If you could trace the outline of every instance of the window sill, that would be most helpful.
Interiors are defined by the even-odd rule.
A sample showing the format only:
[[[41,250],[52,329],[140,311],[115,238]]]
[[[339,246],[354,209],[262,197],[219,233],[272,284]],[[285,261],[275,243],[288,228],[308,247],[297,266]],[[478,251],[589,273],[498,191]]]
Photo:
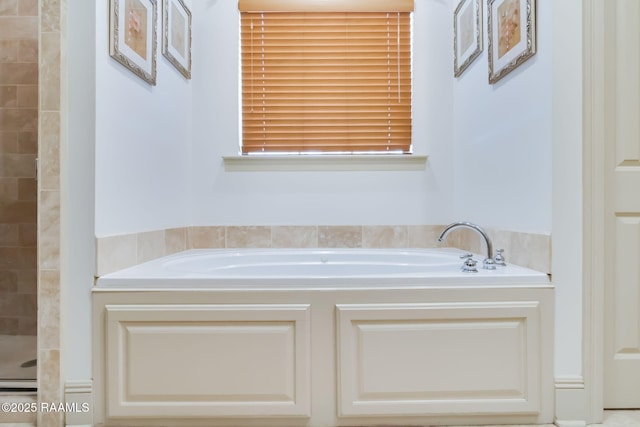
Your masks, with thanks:
[[[418,171],[425,170],[426,163],[428,156],[411,154],[385,154],[355,155],[289,155],[249,156],[245,155],[231,156],[222,156],[226,172],[282,171]]]

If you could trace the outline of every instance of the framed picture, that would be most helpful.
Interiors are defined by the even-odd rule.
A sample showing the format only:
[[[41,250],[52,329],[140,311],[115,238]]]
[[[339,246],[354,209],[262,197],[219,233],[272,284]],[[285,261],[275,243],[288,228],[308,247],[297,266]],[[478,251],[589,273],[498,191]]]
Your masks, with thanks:
[[[157,11],[156,0],[110,0],[110,55],[116,60],[151,85],[156,85],[157,23]]]
[[[521,64],[534,55],[536,51],[536,45],[535,0],[488,0],[488,35],[489,83],[494,84]]]
[[[183,0],[163,0],[164,4],[163,11],[163,21],[164,25],[162,50],[164,55],[187,79],[191,79],[191,13],[185,4]]]
[[[482,0],[461,0],[454,12],[454,73],[455,77],[459,77],[464,71],[481,53],[483,48],[482,41]]]

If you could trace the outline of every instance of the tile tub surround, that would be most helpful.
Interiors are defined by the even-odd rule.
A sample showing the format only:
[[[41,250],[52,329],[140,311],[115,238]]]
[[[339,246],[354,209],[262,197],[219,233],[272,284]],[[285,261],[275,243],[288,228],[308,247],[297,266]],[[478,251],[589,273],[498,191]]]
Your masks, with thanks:
[[[214,248],[431,248],[441,246],[455,247],[482,254],[486,251],[479,235],[471,230],[462,229],[451,232],[443,245],[436,242],[444,226],[438,225],[321,226],[197,226],[96,238],[96,276],[100,276],[153,259],[189,249]],[[506,261],[550,274],[551,235],[507,231],[487,228],[495,248],[504,248]]]
[[[35,160],[37,155],[38,123],[38,0],[0,0],[0,335],[36,335],[37,268],[36,249],[37,217],[37,183],[35,175]]]

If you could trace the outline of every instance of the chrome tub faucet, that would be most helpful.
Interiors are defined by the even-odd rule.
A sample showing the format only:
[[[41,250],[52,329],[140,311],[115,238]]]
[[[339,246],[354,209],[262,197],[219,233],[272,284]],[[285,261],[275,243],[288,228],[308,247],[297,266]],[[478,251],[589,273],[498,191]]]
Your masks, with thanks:
[[[493,246],[491,241],[486,232],[479,226],[475,224],[468,222],[455,222],[445,227],[437,241],[439,242],[443,242],[449,232],[454,229],[459,227],[468,228],[474,230],[481,235],[485,242],[487,250],[487,256],[483,262],[483,268],[491,270],[496,269],[496,262],[494,259],[493,250]]]

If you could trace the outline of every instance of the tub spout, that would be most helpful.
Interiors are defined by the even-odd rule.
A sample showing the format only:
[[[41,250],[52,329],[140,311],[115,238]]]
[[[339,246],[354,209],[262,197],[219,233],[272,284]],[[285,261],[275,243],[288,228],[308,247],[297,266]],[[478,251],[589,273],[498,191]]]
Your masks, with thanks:
[[[484,240],[486,245],[487,251],[487,256],[483,263],[483,269],[495,269],[496,267],[495,262],[493,256],[493,247],[492,243],[490,239],[484,230],[479,226],[475,224],[468,222],[454,222],[456,223],[449,224],[442,232],[439,238],[438,237],[438,242],[443,242],[449,232],[454,229],[459,227],[468,228],[476,231]]]

